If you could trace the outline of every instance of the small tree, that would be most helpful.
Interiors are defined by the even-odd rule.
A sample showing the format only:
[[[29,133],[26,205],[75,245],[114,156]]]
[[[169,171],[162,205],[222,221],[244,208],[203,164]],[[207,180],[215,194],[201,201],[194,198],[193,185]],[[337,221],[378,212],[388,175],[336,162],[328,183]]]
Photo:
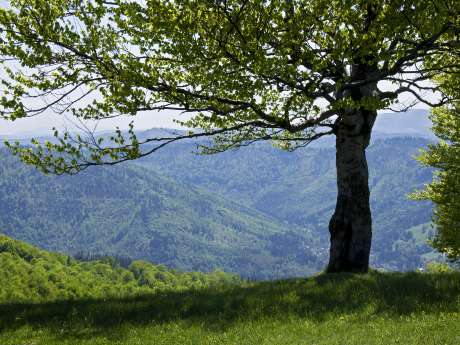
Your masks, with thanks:
[[[438,143],[431,145],[418,159],[424,165],[436,168],[433,180],[430,184],[426,185],[424,190],[412,195],[413,199],[425,199],[430,200],[435,204],[433,220],[437,230],[436,235],[432,242],[433,247],[446,254],[451,259],[460,259],[460,253],[460,74],[444,76],[437,79],[439,83],[452,98],[451,105],[431,111],[431,118],[433,122],[433,131],[439,139]]]
[[[69,112],[81,119],[103,119],[124,114],[135,115],[142,111],[177,110],[194,115],[185,125],[202,130],[193,133],[139,141],[131,127],[126,139],[120,131],[107,141],[101,138],[55,133],[60,142],[39,144],[32,150],[10,145],[26,162],[52,173],[74,173],[93,165],[113,164],[142,157],[180,139],[207,136],[214,137],[213,145],[203,148],[204,153],[215,153],[261,140],[272,140],[285,149],[294,149],[326,135],[336,135],[338,196],[336,208],[329,225],[331,240],[329,270],[367,272],[372,236],[366,151],[378,110],[394,106],[401,94],[408,93],[416,100],[432,106],[443,105],[445,98],[431,104],[423,95],[424,91],[439,90],[424,83],[440,71],[448,73],[459,68],[443,58],[459,53],[458,31],[460,3],[454,0],[438,2],[430,0],[362,0],[358,1],[314,0],[190,0],[186,1],[162,0],[128,1],[124,0],[10,0],[11,7],[0,9],[0,50],[5,71],[1,116],[10,120],[39,114],[49,110],[61,113]],[[393,85],[389,90],[381,89],[382,82]]]

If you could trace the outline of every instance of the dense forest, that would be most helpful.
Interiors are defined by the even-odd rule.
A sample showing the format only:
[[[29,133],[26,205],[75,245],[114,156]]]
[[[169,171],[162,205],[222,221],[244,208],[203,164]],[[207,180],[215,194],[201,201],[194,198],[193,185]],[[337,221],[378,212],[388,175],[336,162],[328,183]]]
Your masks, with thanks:
[[[311,273],[319,269],[318,253],[312,251],[316,246],[307,247],[306,243],[318,242],[309,232],[299,229],[294,233],[299,248],[290,253],[302,255],[301,264],[290,263],[284,253],[275,252],[277,239],[283,236],[284,227],[277,220],[258,211],[215,196],[208,192],[199,191],[162,176],[151,170],[134,166],[122,166],[111,169],[97,169],[75,176],[49,177],[23,165],[10,156],[0,168],[0,185],[6,192],[0,198],[0,203],[3,211],[0,217],[0,227],[4,233],[35,244],[43,248],[74,253],[82,250],[110,254],[123,254],[136,259],[144,259],[184,270],[212,271],[218,268],[241,273],[248,277],[268,277],[276,275]]]
[[[243,203],[264,213],[272,215],[289,226],[301,226],[312,230],[315,236],[321,239],[321,243],[327,243],[329,234],[327,230],[330,215],[334,207],[336,195],[335,168],[335,149],[326,144],[292,152],[285,152],[274,149],[268,145],[255,146],[211,156],[190,155],[191,146],[186,144],[165,150],[147,158],[142,162],[146,166],[154,166],[162,172],[176,179],[220,194]],[[369,148],[368,155],[370,175],[371,205],[373,211],[374,239],[371,260],[373,266],[395,270],[411,270],[424,265],[424,261],[433,258],[433,252],[425,242],[434,232],[430,224],[431,206],[430,202],[418,203],[408,199],[407,194],[429,182],[433,172],[427,168],[420,167],[414,157],[431,142],[427,139],[416,137],[393,137],[374,141]]]
[[[277,150],[268,145],[260,145],[213,156],[192,155],[196,143],[186,142],[169,148],[137,163],[109,168],[90,169],[76,176],[45,176],[3,151],[0,169],[1,207],[0,228],[3,233],[48,249],[74,254],[83,251],[99,254],[123,255],[136,259],[142,259],[184,270],[212,271],[218,269],[238,273],[246,278],[263,279],[310,275],[324,268],[328,241],[327,223],[335,202],[335,180],[334,151],[328,144],[290,153]],[[422,267],[437,255],[425,242],[433,233],[430,223],[431,204],[409,201],[405,195],[431,180],[431,170],[419,167],[413,156],[430,142],[426,139],[401,137],[378,140],[369,148],[370,181],[375,225],[372,265],[379,268],[406,270]]]

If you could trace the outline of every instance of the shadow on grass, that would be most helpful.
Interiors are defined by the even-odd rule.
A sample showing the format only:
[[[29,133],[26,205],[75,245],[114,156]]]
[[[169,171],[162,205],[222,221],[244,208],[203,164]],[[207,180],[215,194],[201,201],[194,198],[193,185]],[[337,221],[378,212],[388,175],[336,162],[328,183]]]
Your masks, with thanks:
[[[35,327],[46,327],[57,332],[66,330],[68,336],[78,336],[79,329],[91,329],[90,333],[86,332],[87,337],[99,332],[119,337],[124,324],[133,324],[162,323],[171,321],[182,320],[192,324],[196,323],[210,330],[220,330],[230,326],[236,321],[268,317],[281,318],[289,316],[299,316],[318,322],[343,314],[359,313],[364,317],[375,315],[383,315],[393,317],[423,312],[427,313],[458,312],[460,308],[460,274],[373,273],[365,275],[338,274],[318,276],[311,278],[249,284],[245,287],[233,287],[180,292],[166,292],[129,298],[114,298],[103,300],[87,300],[65,301],[37,304],[0,304],[0,332],[16,329],[24,325]]]

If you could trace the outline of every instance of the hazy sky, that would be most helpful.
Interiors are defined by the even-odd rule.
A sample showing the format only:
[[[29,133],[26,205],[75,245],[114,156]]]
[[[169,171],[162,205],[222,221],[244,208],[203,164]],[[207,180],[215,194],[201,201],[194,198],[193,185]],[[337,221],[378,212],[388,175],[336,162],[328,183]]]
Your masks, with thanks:
[[[0,136],[23,136],[51,134],[53,126],[59,129],[67,128],[72,130],[75,119],[55,114],[50,111],[35,117],[24,119],[19,119],[13,122],[0,119]],[[189,115],[182,115],[178,112],[166,111],[160,112],[145,112],[133,117],[127,116],[102,120],[97,123],[97,130],[113,130],[118,126],[122,129],[128,128],[128,124],[133,120],[136,129],[143,130],[157,127],[170,128],[181,128],[172,120],[175,118],[181,120],[185,120],[184,116],[191,116]],[[381,82],[378,87],[382,90],[387,90],[395,88],[386,82]],[[411,102],[411,98],[406,96],[399,97],[404,103]],[[437,98],[433,95],[426,95],[426,98],[433,102]],[[93,128],[96,123],[94,122],[87,122],[88,128]],[[0,68],[0,79],[5,77],[2,68]],[[416,108],[428,108],[423,104],[418,104]],[[6,1],[0,0],[0,5],[4,5]]]
[[[52,126],[61,129],[67,128],[70,129],[74,128],[75,119],[69,116],[57,115],[50,111],[45,114],[25,119],[19,119],[13,122],[0,119],[0,136],[18,136],[43,135],[52,133]],[[134,121],[135,129],[142,130],[158,127],[169,128],[181,128],[172,120],[175,118],[181,120],[185,120],[185,116],[190,117],[190,114],[184,115],[179,112],[168,111],[142,112],[136,116],[124,116],[102,120],[98,122],[90,121],[85,122],[92,129],[97,123],[97,130],[113,130],[118,126],[122,129],[127,129],[130,122]],[[404,103],[408,104],[413,100],[409,97],[401,95],[400,100]],[[387,90],[391,88],[388,83],[379,84],[379,88],[383,90]],[[433,102],[437,97],[432,94],[427,94],[426,98]],[[419,103],[415,108],[422,109],[427,109],[426,105]]]
[[[19,119],[13,122],[0,119],[0,136],[14,136],[44,134],[50,134],[52,126],[60,129],[67,128],[72,129],[75,119],[65,117],[61,115],[56,115],[51,112],[27,119]],[[179,112],[165,111],[160,112],[145,112],[134,117],[125,116],[117,118],[104,120],[97,123],[98,130],[109,130],[114,129],[118,126],[123,129],[127,129],[129,122],[134,121],[135,129],[142,130],[158,127],[175,128],[180,128],[177,124],[173,122],[173,117],[182,120],[186,119]],[[380,90],[388,90],[394,88],[388,82],[379,83]],[[434,101],[438,98],[432,94],[424,96],[430,101]],[[4,7],[9,6],[9,2],[4,0],[0,0],[0,6]],[[404,102],[411,102],[411,97],[404,96],[399,98]],[[416,108],[421,109],[427,109],[427,106],[423,104],[417,104]],[[94,122],[88,122],[88,127],[92,128],[96,123]],[[0,79],[5,76],[0,67]]]
[[[8,136],[12,135],[43,134],[50,134],[52,127],[61,128],[72,128],[75,121],[72,117],[66,117],[49,113],[38,116],[25,119],[18,119],[13,122],[0,119],[0,135]],[[149,129],[155,127],[180,128],[177,124],[173,122],[173,118],[184,119],[180,114],[169,111],[161,112],[145,112],[135,117],[125,116],[117,118],[104,120],[97,122],[98,130],[105,130],[114,129],[118,126],[121,128],[127,128],[129,123],[133,120],[136,129]],[[93,127],[96,123],[93,121],[87,121],[88,126]]]
[[[18,119],[13,122],[0,119],[0,136],[23,136],[51,134],[52,126],[61,129],[67,128],[70,129],[74,128],[75,119],[69,116],[57,115],[50,112],[49,113],[25,119]],[[136,130],[142,130],[158,127],[169,128],[180,128],[177,123],[173,122],[173,118],[184,120],[187,115],[183,115],[178,112],[166,111],[156,112],[143,112],[136,116],[125,116],[98,121],[97,124],[97,130],[113,130],[118,126],[122,129],[128,128],[128,124],[133,120]],[[85,123],[92,129],[97,123],[93,121],[89,121]],[[415,108],[422,109],[426,109],[427,105],[419,104]]]
[[[13,122],[0,119],[0,136],[23,136],[51,134],[53,126],[59,129],[67,128],[71,129],[74,128],[75,119],[51,113],[25,119],[18,119]],[[178,112],[166,111],[160,112],[144,112],[136,116],[124,116],[110,119],[102,120],[97,123],[97,130],[113,130],[118,126],[123,129],[127,129],[130,122],[134,121],[135,129],[142,130],[158,127],[169,128],[180,128],[177,123],[173,122],[173,118],[185,120],[184,116]],[[96,122],[87,120],[86,124],[91,128],[95,126]],[[420,109],[423,108],[428,108],[422,104],[418,104],[416,108]]]
[[[67,128],[70,129],[74,128],[73,123],[76,120],[62,115],[53,114],[50,109],[48,113],[34,117],[25,119],[19,119],[13,122],[0,119],[0,136],[19,136],[44,135],[52,133],[52,126],[61,129]],[[145,112],[133,117],[126,116],[110,119],[102,120],[97,123],[97,130],[113,130],[118,126],[122,129],[128,128],[128,124],[133,120],[136,130],[143,130],[157,127],[170,128],[181,128],[173,121],[174,117],[180,120],[185,120],[184,116],[178,112],[166,111],[160,112]],[[382,90],[387,90],[395,88],[387,82],[381,82],[378,87]],[[404,102],[411,102],[411,97],[403,96],[399,99]],[[426,95],[426,98],[433,102],[437,98],[433,95]],[[88,128],[93,128],[96,122],[87,122]],[[5,77],[2,68],[0,68],[0,79]],[[416,108],[428,108],[423,104],[418,104]],[[0,5],[4,5],[6,1],[0,0]]]
[[[13,122],[0,119],[0,136],[18,136],[45,135],[51,134],[53,126],[59,129],[70,129],[74,128],[73,123],[75,120],[70,115],[66,116],[54,114],[50,109],[48,112],[37,116],[25,119],[18,119]],[[136,116],[125,116],[103,120],[97,122],[97,130],[113,130],[118,126],[122,129],[127,129],[130,122],[134,121],[135,129],[142,130],[158,127],[169,128],[180,128],[177,123],[173,122],[174,118],[181,120],[185,120],[185,116],[190,117],[190,114],[184,115],[179,112],[168,111],[142,112]],[[379,89],[387,91],[396,87],[387,82],[379,82]],[[411,102],[413,98],[403,94],[399,98],[403,103],[407,104]],[[432,94],[428,94],[424,96],[429,100],[433,102],[438,98]],[[428,107],[420,102],[415,108],[426,108]],[[87,122],[89,128],[93,128],[96,122]],[[0,68],[0,79],[5,77],[2,68]],[[42,102],[38,100],[37,107],[43,106]],[[327,104],[319,104],[324,107]]]

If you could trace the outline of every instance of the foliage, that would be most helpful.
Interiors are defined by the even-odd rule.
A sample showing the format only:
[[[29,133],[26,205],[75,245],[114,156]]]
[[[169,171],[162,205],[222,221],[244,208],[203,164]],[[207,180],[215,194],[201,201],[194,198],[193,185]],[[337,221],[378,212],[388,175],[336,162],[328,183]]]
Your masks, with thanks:
[[[427,271],[431,273],[445,273],[452,272],[453,270],[447,263],[431,262],[426,265],[426,267]]]
[[[376,111],[396,103],[399,95],[409,93],[419,101],[431,104],[419,92],[430,88],[421,82],[432,78],[440,70],[446,72],[446,56],[455,56],[458,52],[455,35],[459,27],[459,3],[453,0],[434,2],[430,0],[392,1],[300,1],[212,1],[206,0],[182,1],[71,1],[53,0],[41,1],[15,0],[0,10],[0,53],[5,74],[0,116],[10,120],[40,114],[50,109],[61,114],[69,112],[81,119],[101,119],[125,114],[135,115],[142,111],[163,110],[181,110],[194,116],[187,124],[191,128],[202,128],[204,132],[168,137],[155,137],[140,141],[131,128],[125,139],[120,130],[107,139],[55,133],[59,141],[35,142],[36,150],[10,145],[28,163],[36,165],[45,172],[73,173],[95,164],[111,164],[145,156],[179,139],[209,135],[219,135],[209,151],[216,152],[262,140],[274,139],[281,147],[289,149],[335,132],[338,124],[353,120],[354,111]],[[387,82],[396,87],[391,91],[379,90],[378,82]],[[415,65],[417,74],[409,71]]]
[[[429,199],[435,204],[433,221],[436,225],[436,235],[432,242],[433,247],[446,254],[451,259],[460,259],[460,97],[459,74],[454,76],[446,76],[440,77],[438,82],[453,99],[450,105],[443,108],[433,110],[431,117],[433,124],[433,131],[440,140],[435,144],[429,146],[428,150],[422,152],[419,160],[423,165],[436,168],[432,182],[426,185],[424,190],[411,196],[416,199]]]
[[[131,297],[35,303],[16,303],[11,299],[8,304],[0,305],[0,342],[5,345],[32,343],[38,345],[71,344],[118,344],[122,345],[147,344],[241,344],[292,345],[297,344],[346,345],[364,344],[374,345],[403,344],[458,345],[458,323],[460,319],[460,276],[458,272],[442,273],[381,273],[373,272],[365,275],[340,274],[322,275],[306,279],[297,279],[206,288],[198,290],[170,291]]]
[[[184,273],[168,269],[163,266],[155,265],[142,261],[135,261],[126,269],[109,262],[101,261],[83,262],[75,260],[68,256],[61,254],[43,251],[19,241],[14,240],[4,235],[0,235],[0,279],[2,283],[0,287],[0,303],[13,302],[47,302],[61,300],[71,300],[95,298],[112,298],[167,291],[177,291],[232,284],[240,281],[236,276],[217,272],[206,274],[196,272]]]
[[[72,255],[75,260],[82,261],[101,261],[107,263],[112,266],[120,266],[126,268],[130,266],[133,261],[133,259],[127,256],[119,255],[111,255],[113,256],[108,255],[90,252],[81,250],[76,253],[77,254]]]

